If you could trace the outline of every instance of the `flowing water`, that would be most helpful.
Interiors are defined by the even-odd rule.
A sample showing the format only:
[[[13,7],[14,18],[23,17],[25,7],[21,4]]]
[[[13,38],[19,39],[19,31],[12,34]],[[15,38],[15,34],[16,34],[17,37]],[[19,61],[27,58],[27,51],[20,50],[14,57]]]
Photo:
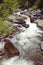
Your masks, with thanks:
[[[26,23],[29,24],[29,27],[24,29],[25,28],[21,28],[25,31],[15,34],[17,35],[14,35],[12,39],[8,38],[19,50],[21,54],[20,53],[20,57],[16,56],[17,57],[13,57],[9,59],[4,59],[1,61],[0,59],[0,65],[35,65],[35,62],[29,59],[32,57],[36,54],[37,54],[37,51],[40,51],[40,45],[43,41],[40,41],[42,40],[38,37],[42,36],[42,35],[38,33],[43,33],[43,31],[40,30],[35,23],[31,23],[29,18],[28,15],[26,20],[25,18]],[[2,46],[5,46],[3,45],[0,45],[1,46],[0,48],[2,48]],[[24,16],[26,15],[21,15]],[[20,13],[19,12],[19,14],[20,14]],[[0,41],[0,43],[1,43],[1,42]],[[28,57],[27,58],[27,56],[28,56]],[[27,61],[27,59],[28,59],[28,60]]]

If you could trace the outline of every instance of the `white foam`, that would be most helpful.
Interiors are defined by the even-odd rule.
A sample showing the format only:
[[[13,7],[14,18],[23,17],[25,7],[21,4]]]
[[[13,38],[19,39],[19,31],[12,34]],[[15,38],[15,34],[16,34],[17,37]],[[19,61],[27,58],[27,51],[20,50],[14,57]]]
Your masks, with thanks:
[[[1,63],[1,65],[34,65],[34,62],[29,60],[30,61],[27,61],[23,59],[19,59],[15,61],[14,62],[14,57],[8,60],[3,60]]]
[[[16,46],[21,50],[22,49],[25,50],[25,53],[27,51],[27,48],[29,52],[32,56],[33,50],[35,52],[34,50],[38,49],[39,48],[39,43],[41,43],[40,39],[36,36],[39,35],[38,32],[41,32],[42,33],[43,31],[41,31],[37,27],[35,23],[30,23],[30,20],[28,16],[27,19],[25,20],[27,24],[29,24],[29,28],[25,29],[25,31],[20,33],[20,34],[14,35],[12,39],[9,40],[14,44],[15,44],[15,42],[17,42],[17,44],[19,44],[19,45]],[[1,62],[1,65],[34,65],[34,62],[32,61],[31,60],[27,61],[22,58],[22,59],[19,59],[17,60],[17,57],[14,57],[8,60],[4,60]],[[16,13],[20,15],[20,12]],[[0,45],[2,47],[2,45]],[[22,53],[24,55],[24,53]],[[19,47],[20,44],[20,47]],[[20,47],[22,47],[20,48]],[[24,15],[23,15],[24,16]],[[16,61],[15,60],[16,60]]]
[[[5,43],[1,41],[0,44],[0,50],[4,48],[4,45]]]

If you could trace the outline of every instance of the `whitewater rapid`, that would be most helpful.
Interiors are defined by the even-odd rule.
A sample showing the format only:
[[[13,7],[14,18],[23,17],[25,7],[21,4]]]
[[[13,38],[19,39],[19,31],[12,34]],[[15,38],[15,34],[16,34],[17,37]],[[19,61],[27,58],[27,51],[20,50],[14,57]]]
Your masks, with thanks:
[[[3,59],[0,63],[0,65],[35,65],[34,61],[31,61],[30,58],[27,62],[25,54],[29,53],[29,56],[33,56],[35,54],[36,50],[39,50],[40,49],[39,45],[42,41],[37,37],[42,35],[38,34],[40,33],[38,32],[43,33],[43,31],[40,30],[35,23],[31,23],[30,20],[30,19],[27,15],[27,19],[25,20],[27,25],[28,23],[29,25],[29,27],[27,29],[26,27],[24,31],[17,34],[12,37],[14,38],[10,39],[8,38],[20,51],[21,55],[20,53],[20,57],[16,56],[17,57],[13,57],[9,59]],[[20,14],[20,13],[21,12],[17,13]],[[21,15],[24,16],[26,15]],[[25,59],[24,57],[25,55]]]

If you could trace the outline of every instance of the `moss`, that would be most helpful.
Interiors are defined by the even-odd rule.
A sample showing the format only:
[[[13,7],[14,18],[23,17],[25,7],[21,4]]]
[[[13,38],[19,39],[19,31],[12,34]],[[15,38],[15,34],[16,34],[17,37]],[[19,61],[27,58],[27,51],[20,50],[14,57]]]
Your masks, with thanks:
[[[5,34],[12,32],[13,31],[13,27],[9,24],[5,22],[4,23],[0,17],[0,34],[7,33]]]
[[[38,9],[36,8],[38,7],[34,5],[32,8],[34,10]]]
[[[43,20],[38,20],[38,24],[43,25]]]

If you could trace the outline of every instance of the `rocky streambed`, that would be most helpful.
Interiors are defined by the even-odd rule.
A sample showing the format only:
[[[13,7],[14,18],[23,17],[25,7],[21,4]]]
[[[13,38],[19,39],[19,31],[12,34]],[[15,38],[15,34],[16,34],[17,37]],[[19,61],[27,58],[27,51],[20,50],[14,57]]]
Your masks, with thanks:
[[[10,23],[13,27],[14,28],[13,33],[11,33],[7,35],[5,35],[5,36],[1,38],[0,43],[0,65],[43,65],[43,26],[42,28],[43,25],[41,25],[41,30],[40,28],[38,23],[37,23],[39,19],[40,18],[36,19],[32,16],[31,17],[28,11],[27,13],[23,13],[24,11],[21,11],[14,13],[8,17],[11,19],[10,22]],[[26,12],[26,9],[25,11]]]

